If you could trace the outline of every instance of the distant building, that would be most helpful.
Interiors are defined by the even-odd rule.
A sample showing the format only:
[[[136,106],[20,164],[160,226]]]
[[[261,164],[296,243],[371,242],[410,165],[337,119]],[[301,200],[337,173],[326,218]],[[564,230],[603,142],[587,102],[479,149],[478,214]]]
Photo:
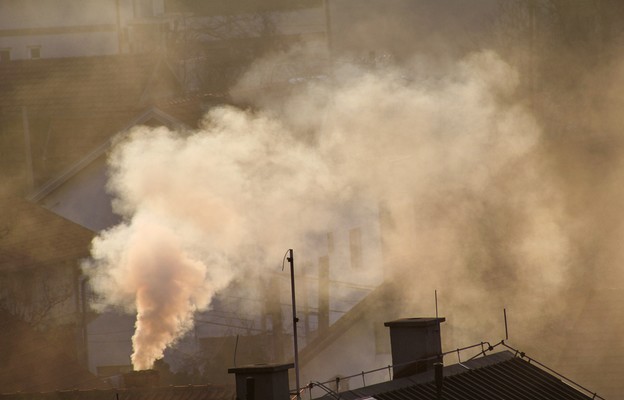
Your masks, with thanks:
[[[473,399],[494,400],[509,398],[576,400],[605,399],[599,395],[566,378],[503,341],[493,345],[486,342],[447,352],[442,352],[441,325],[446,318],[409,318],[390,321],[383,324],[389,328],[392,351],[392,364],[378,369],[386,374],[386,379],[374,384],[367,383],[368,371],[323,382],[305,380],[299,393],[302,399],[389,400]],[[163,371],[155,370],[122,373],[107,381],[113,386],[109,389],[12,393],[0,394],[0,400],[102,400],[117,397],[126,400],[153,398],[165,400],[228,400],[238,399],[287,400],[292,399],[297,390],[293,388],[293,363],[271,363],[222,367],[235,377],[233,385],[209,384],[163,387],[161,380]],[[327,364],[343,358],[357,359],[367,349],[349,349],[334,354]],[[363,383],[348,387],[351,380]]]
[[[116,0],[106,1],[90,0],[78,2],[67,0],[61,0],[47,3],[35,0],[12,1],[2,0],[0,4],[0,61],[108,55],[152,51],[161,45],[165,29],[163,24],[164,0]]]
[[[129,124],[149,122],[140,118],[158,103],[169,109],[179,109],[198,106],[198,102],[179,102],[168,104],[174,98],[180,98],[183,91],[175,75],[165,60],[155,55],[116,55],[106,56],[13,61],[0,64],[0,89],[3,94],[0,104],[0,158],[1,172],[19,193],[38,193],[59,177],[64,176],[72,165],[92,152]],[[198,120],[202,110],[194,114]],[[184,116],[188,115],[187,111],[181,110]]]
[[[3,392],[14,391],[45,391],[76,388],[102,388],[106,386],[86,369],[86,347],[84,326],[89,317],[84,307],[85,299],[78,261],[88,256],[92,232],[37,205],[15,196],[0,195],[0,317],[1,321],[0,338],[0,351],[3,355],[0,365],[0,386]]]

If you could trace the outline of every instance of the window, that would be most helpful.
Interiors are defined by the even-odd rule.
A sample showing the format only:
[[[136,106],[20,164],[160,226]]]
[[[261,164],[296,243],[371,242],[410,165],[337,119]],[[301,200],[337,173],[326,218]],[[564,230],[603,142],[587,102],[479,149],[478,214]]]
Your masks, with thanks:
[[[11,56],[10,49],[0,49],[0,62],[7,62],[11,60]]]
[[[350,248],[351,264],[352,268],[361,268],[362,264],[362,243],[361,228],[355,228],[350,230],[349,235]]]
[[[30,59],[40,59],[41,55],[41,46],[30,46],[29,49]]]

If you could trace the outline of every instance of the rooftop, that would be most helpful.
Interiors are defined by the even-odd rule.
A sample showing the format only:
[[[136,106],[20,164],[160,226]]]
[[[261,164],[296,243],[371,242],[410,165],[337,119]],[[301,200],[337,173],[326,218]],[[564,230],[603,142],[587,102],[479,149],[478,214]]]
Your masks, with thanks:
[[[157,55],[117,55],[103,56],[30,60],[16,60],[0,64],[0,92],[4,93],[0,101],[0,113],[21,112],[22,107],[41,113],[67,112],[69,110],[88,112],[90,116],[98,112],[115,111],[143,105],[150,101],[165,97],[171,97],[179,87],[176,77],[163,59]]]
[[[141,389],[136,388],[130,389],[75,390],[49,392],[43,393],[24,393],[0,394],[0,400],[235,400],[235,392],[234,388],[228,386],[207,384],[203,385],[175,386]]]
[[[581,400],[592,398],[576,389],[566,382],[535,364],[532,360],[508,351],[503,351],[443,368],[442,400],[466,400],[535,399]],[[424,373],[340,393],[340,399],[345,400],[369,399],[384,400],[430,400],[436,398],[437,390],[434,371],[430,370]],[[322,399],[336,398],[333,394],[326,394]]]
[[[79,260],[88,256],[91,241],[94,233],[39,206],[17,197],[0,198],[0,209],[4,211],[0,221],[0,270],[24,269],[48,265],[55,265],[69,263],[76,268]]]

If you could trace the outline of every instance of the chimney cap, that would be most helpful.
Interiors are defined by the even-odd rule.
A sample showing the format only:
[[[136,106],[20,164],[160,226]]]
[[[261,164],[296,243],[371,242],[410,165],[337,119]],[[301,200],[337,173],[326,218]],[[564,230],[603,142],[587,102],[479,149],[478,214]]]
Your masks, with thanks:
[[[438,324],[447,320],[443,317],[435,318],[434,316],[429,318],[405,318],[387,322],[384,323],[384,326],[389,327],[424,327]]]
[[[228,373],[243,374],[253,374],[272,373],[290,369],[294,367],[294,363],[290,363],[286,364],[259,364],[249,365],[238,367],[228,369]]]

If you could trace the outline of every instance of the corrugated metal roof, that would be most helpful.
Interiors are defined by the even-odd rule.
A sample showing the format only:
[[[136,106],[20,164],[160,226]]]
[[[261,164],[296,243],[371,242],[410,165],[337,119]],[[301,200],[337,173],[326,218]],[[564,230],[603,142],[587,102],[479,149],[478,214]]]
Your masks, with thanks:
[[[514,357],[510,352],[502,352],[468,362],[462,365],[454,365],[444,368],[444,379],[442,399],[447,400],[498,400],[502,399],[515,400],[555,399],[560,400],[586,400],[591,398],[572,387],[555,376],[519,357]],[[341,393],[341,399],[350,400],[372,399],[381,400],[431,400],[436,399],[436,387],[433,376],[433,370],[411,377],[379,384],[365,388],[356,389],[349,392]]]

